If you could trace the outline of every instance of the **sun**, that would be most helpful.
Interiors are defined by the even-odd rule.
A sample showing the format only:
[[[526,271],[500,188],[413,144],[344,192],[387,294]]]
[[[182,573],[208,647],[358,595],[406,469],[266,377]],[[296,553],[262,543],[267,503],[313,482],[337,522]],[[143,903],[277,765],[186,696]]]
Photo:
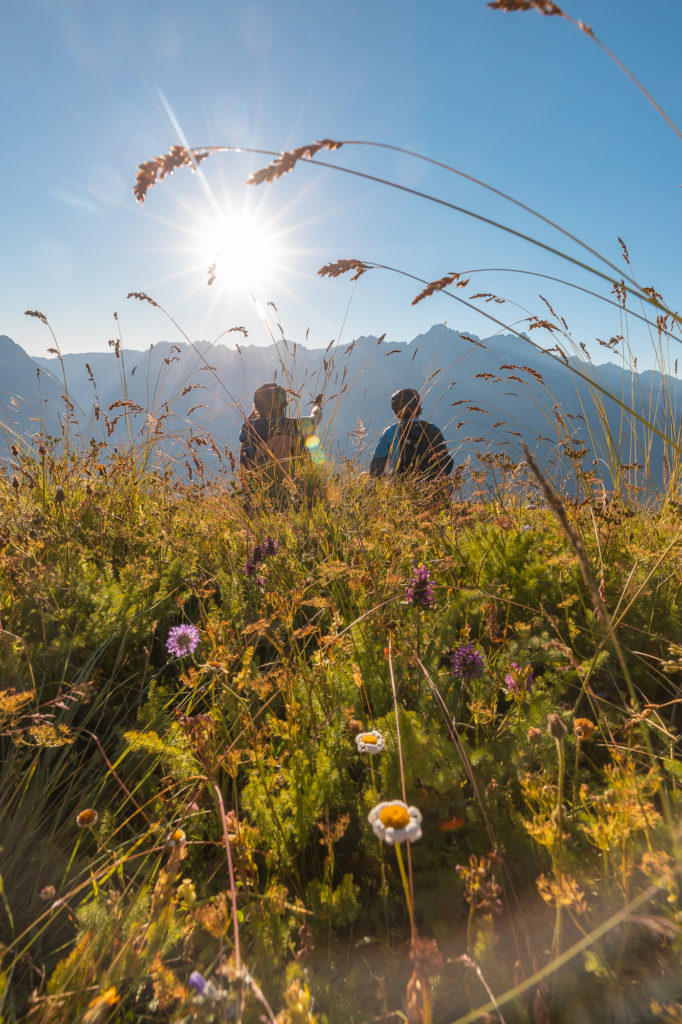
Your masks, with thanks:
[[[243,211],[237,214],[224,215],[208,228],[204,252],[219,288],[247,288],[251,293],[260,294],[276,278],[281,268],[282,253],[277,233],[274,227],[257,214],[249,211]]]

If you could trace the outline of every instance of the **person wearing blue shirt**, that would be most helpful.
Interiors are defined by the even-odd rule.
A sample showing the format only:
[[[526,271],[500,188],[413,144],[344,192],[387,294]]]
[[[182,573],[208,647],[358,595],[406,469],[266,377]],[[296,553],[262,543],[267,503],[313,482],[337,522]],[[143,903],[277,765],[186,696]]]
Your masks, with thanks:
[[[398,421],[385,429],[379,439],[370,464],[370,477],[380,477],[386,472],[393,476],[412,474],[423,480],[436,480],[448,477],[453,470],[453,459],[449,453],[441,432],[436,426],[419,418],[422,411],[420,394],[412,387],[396,391],[391,397],[391,407]]]

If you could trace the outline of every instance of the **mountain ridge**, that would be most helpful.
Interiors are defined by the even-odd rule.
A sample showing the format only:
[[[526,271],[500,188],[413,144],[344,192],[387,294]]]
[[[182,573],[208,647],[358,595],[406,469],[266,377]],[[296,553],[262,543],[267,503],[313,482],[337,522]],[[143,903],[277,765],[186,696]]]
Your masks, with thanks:
[[[611,361],[596,365],[574,357],[561,360],[511,334],[483,338],[436,324],[407,343],[363,334],[352,341],[311,349],[283,338],[275,345],[235,345],[158,341],[145,350],[118,350],[31,358],[10,338],[0,335],[0,379],[11,384],[0,392],[0,416],[7,422],[8,401],[13,397],[20,410],[42,410],[54,430],[64,416],[62,370],[84,434],[120,443],[126,421],[119,403],[126,402],[127,425],[138,428],[148,415],[166,417],[166,427],[177,437],[207,432],[220,444],[236,450],[238,433],[257,385],[274,379],[288,387],[301,415],[307,412],[316,392],[325,391],[325,413],[321,433],[327,453],[343,456],[355,453],[365,462],[381,430],[391,421],[390,394],[399,387],[415,386],[423,393],[424,415],[440,425],[457,461],[474,459],[481,444],[507,451],[511,458],[522,458],[522,441],[535,449],[541,436],[554,445],[589,445],[591,458],[634,462],[635,440],[640,447],[645,439],[641,424],[622,424],[619,401],[632,400],[635,412],[662,420],[664,399],[675,408],[682,404],[682,391],[676,378],[650,369],[637,374]],[[655,479],[661,479],[663,444],[655,434],[648,439]],[[574,368],[611,391],[615,398],[605,398],[574,372]],[[31,416],[16,416],[17,405],[10,404],[15,414],[11,428],[30,432]],[[616,439],[611,443],[595,440],[606,421]],[[38,381],[45,392],[42,406],[36,396]],[[107,437],[106,421],[117,421]],[[94,413],[95,405],[105,418],[103,424]]]

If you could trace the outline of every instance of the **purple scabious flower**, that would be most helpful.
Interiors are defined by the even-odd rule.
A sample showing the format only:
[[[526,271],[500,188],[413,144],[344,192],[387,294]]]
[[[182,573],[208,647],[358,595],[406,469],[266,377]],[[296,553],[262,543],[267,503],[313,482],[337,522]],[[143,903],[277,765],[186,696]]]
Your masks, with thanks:
[[[189,985],[196,990],[199,994],[203,993],[204,989],[206,985],[206,981],[198,971],[191,972],[189,979]]]
[[[451,652],[451,674],[466,682],[483,677],[485,664],[482,652],[474,647],[472,643],[462,644]]]
[[[433,608],[435,603],[433,595],[435,584],[430,577],[430,572],[422,562],[417,566],[413,566],[413,578],[408,584],[405,591],[405,600],[408,604],[428,608]]]
[[[198,629],[194,625],[188,624],[172,627],[169,632],[166,644],[166,648],[169,654],[178,658],[194,653],[199,643],[200,638]]]

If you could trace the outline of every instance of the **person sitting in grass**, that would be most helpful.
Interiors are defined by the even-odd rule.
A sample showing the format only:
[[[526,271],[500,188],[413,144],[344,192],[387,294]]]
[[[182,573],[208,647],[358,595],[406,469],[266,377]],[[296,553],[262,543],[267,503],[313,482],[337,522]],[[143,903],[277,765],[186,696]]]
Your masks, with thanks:
[[[380,477],[386,472],[395,476],[413,475],[419,479],[430,481],[444,480],[452,473],[453,461],[441,432],[435,425],[419,418],[422,411],[420,395],[413,387],[397,390],[391,397],[391,407],[398,421],[385,429],[379,439],[372,458],[369,471],[372,477]]]
[[[254,408],[245,420],[239,436],[240,446],[240,465],[245,468],[252,469],[265,464],[276,463],[288,473],[293,459],[305,453],[305,440],[312,436],[321,417],[322,405],[322,395],[317,396],[310,416],[294,418],[287,417],[288,401],[286,389],[277,383],[269,382],[256,389],[253,399]]]

